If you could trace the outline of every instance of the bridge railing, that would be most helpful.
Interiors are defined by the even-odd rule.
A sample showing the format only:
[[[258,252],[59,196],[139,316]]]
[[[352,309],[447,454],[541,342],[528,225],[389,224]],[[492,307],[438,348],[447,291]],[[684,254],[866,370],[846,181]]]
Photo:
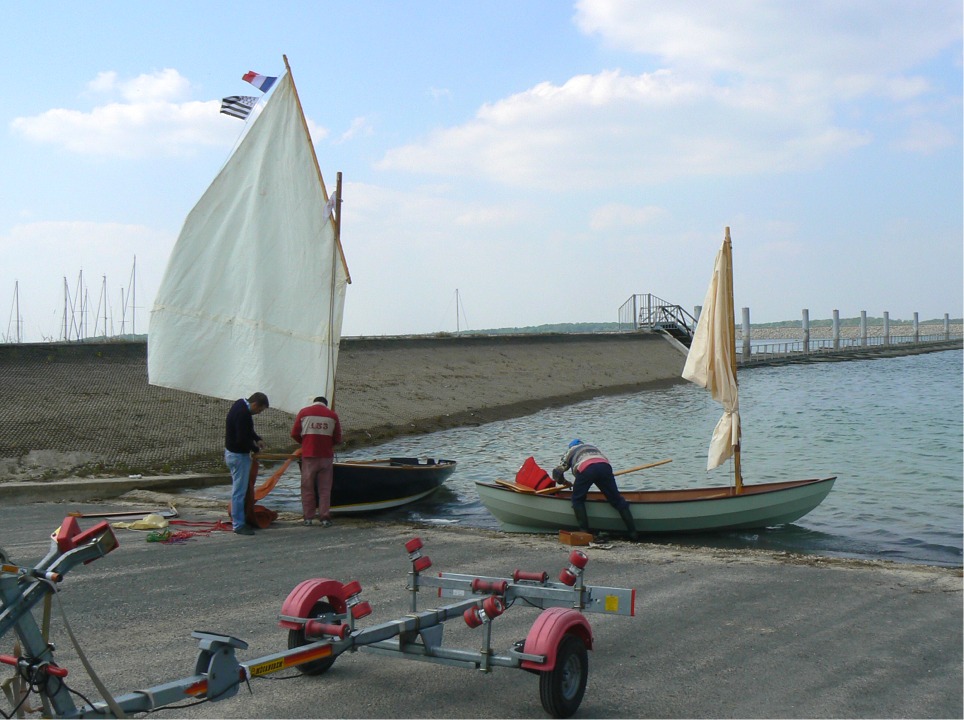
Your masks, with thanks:
[[[695,330],[696,320],[692,315],[680,306],[669,302],[651,294],[634,294],[619,308],[618,321],[620,330],[645,330],[652,331],[677,327],[691,334]]]

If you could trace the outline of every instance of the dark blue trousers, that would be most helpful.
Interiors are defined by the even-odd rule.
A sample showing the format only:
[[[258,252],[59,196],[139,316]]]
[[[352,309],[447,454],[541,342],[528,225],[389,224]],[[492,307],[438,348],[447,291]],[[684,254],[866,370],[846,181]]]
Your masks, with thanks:
[[[595,484],[604,495],[609,503],[618,510],[630,505],[618,491],[616,482],[611,465],[607,463],[594,463],[581,472],[575,475],[571,500],[573,507],[585,505],[587,494],[591,486]]]

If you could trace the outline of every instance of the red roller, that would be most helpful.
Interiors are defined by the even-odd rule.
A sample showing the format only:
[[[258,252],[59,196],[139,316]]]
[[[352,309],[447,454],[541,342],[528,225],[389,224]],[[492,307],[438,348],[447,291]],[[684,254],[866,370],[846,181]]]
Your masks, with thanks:
[[[342,624],[332,624],[324,623],[314,620],[309,620],[305,625],[305,635],[312,638],[324,636],[332,636],[343,640],[348,634],[350,629],[348,625]]]
[[[568,586],[572,586],[576,583],[577,576],[571,569],[567,567],[561,571],[559,578],[560,582]]]
[[[588,561],[588,556],[585,552],[575,549],[571,551],[569,558],[569,562],[576,567],[580,569],[584,569]]]
[[[423,556],[413,561],[413,570],[416,572],[421,572],[431,567],[432,563],[429,557]]]
[[[372,613],[372,608],[369,602],[365,601],[362,601],[351,608],[352,617],[357,620],[364,618]]]
[[[535,581],[536,582],[545,583],[548,578],[548,572],[529,572],[516,569],[513,574],[513,581],[518,582],[521,580]]]
[[[50,675],[62,678],[68,676],[68,670],[64,668],[51,664],[47,664],[44,669],[47,674]]]
[[[505,604],[500,597],[493,595],[486,598],[483,602],[482,608],[488,618],[495,618],[502,614],[506,608]]]
[[[344,597],[349,598],[360,594],[362,589],[360,584],[357,580],[353,580],[343,586],[343,593]]]
[[[466,624],[470,628],[476,628],[482,625],[482,619],[479,613],[479,607],[474,606],[465,610],[463,614],[463,618]]]
[[[508,582],[504,580],[492,581],[487,581],[480,578],[473,578],[471,586],[473,592],[480,592],[484,593],[488,592],[500,595],[504,595],[508,586]]]
[[[68,670],[53,664],[48,663],[48,664],[41,666],[41,670],[47,673],[47,674],[59,677],[66,677],[68,674]],[[6,664],[16,667],[19,665],[19,658],[10,655],[2,654],[0,657],[0,663]]]
[[[410,540],[405,544],[405,548],[409,553],[413,553],[422,548],[423,544],[419,537],[415,537]]]

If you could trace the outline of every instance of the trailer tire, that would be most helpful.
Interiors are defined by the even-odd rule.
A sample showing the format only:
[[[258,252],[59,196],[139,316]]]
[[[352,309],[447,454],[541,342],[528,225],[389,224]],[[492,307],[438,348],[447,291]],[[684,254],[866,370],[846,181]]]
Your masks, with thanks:
[[[568,633],[563,636],[557,649],[555,665],[552,670],[540,673],[540,695],[543,707],[554,718],[568,718],[576,711],[581,703],[587,685],[588,673],[588,654],[584,640],[575,634]]]
[[[310,661],[296,666],[297,670],[305,675],[320,675],[326,672],[334,663],[336,656],[332,656],[318,660]],[[303,626],[297,629],[290,629],[288,633],[288,648],[291,649],[312,643],[306,638]],[[325,601],[319,601],[312,607],[310,615],[312,617],[334,612],[333,606]]]

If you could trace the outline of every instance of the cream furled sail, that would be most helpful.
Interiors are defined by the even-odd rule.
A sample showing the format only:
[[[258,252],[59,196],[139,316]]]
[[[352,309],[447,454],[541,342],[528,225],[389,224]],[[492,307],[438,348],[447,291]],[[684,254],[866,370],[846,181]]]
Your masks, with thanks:
[[[735,332],[732,267],[732,247],[728,228],[726,228],[724,243],[717,254],[711,279],[682,374],[683,378],[709,390],[713,398],[722,404],[724,413],[714,430],[709,447],[707,471],[717,467],[735,454],[738,462],[741,435],[736,367]],[[739,488],[742,481],[737,466],[736,483]]]
[[[168,263],[151,315],[148,339],[148,371],[150,384],[231,400],[262,390],[268,395],[272,407],[295,413],[319,393],[332,399],[346,289],[350,279],[339,239],[338,226],[321,174],[289,67],[228,162],[188,215]]]

